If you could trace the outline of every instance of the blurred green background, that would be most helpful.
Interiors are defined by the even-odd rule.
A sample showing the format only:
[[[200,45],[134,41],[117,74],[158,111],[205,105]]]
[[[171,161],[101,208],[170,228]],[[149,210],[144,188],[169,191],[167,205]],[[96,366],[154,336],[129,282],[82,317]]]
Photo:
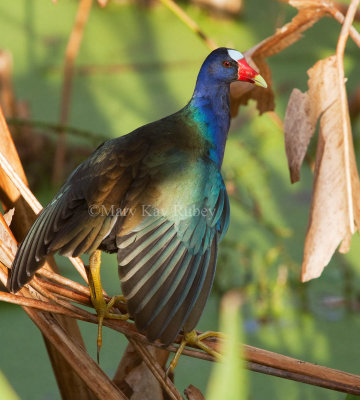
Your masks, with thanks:
[[[322,365],[360,374],[359,318],[360,294],[359,235],[354,236],[350,252],[344,256],[336,255],[319,279],[303,285],[299,280],[311,192],[312,174],[308,165],[303,166],[301,183],[290,185],[284,149],[283,133],[268,115],[258,116],[254,103],[249,103],[232,122],[222,173],[231,189],[231,221],[229,231],[221,245],[215,286],[199,326],[200,330],[217,329],[219,301],[223,294],[233,288],[241,288],[245,294],[242,316],[246,343]],[[66,174],[105,138],[115,137],[127,133],[141,125],[176,111],[190,99],[200,65],[209,51],[202,41],[160,4],[147,7],[128,2],[112,1],[104,9],[94,4],[77,61],[78,68],[74,81],[69,125],[94,133],[93,139],[80,139],[74,135],[68,135],[69,155],[66,165]],[[61,94],[63,57],[76,12],[78,2],[73,0],[59,0],[55,5],[49,0],[14,0],[0,3],[0,48],[11,52],[13,59],[13,82],[16,98],[28,103],[31,119],[58,124]],[[0,302],[0,371],[4,376],[0,381],[0,399],[13,399],[1,388],[6,379],[22,400],[56,400],[60,397],[40,333],[19,307]],[[274,0],[245,0],[242,15],[232,19],[219,18],[189,3],[180,4],[219,45],[246,50],[271,34],[296,14],[295,10]],[[276,96],[276,112],[283,118],[291,90],[295,87],[305,90],[307,78],[306,71],[318,60],[334,53],[340,29],[338,22],[325,18],[308,31],[300,42],[269,60],[272,71]],[[345,399],[344,394],[250,372],[249,377],[249,399],[326,400]],[[25,165],[31,187],[45,206],[56,191],[50,180],[55,148],[55,134],[35,127],[34,132],[41,131],[40,152],[26,152],[27,142],[18,141],[20,154],[27,154]],[[192,383],[205,393],[212,365],[183,356],[176,371],[176,386],[182,390]],[[105,328],[101,364],[107,373],[113,374],[126,344],[125,338]],[[360,84],[359,49],[349,40],[345,58],[348,91],[351,96]],[[111,294],[119,293],[116,257],[105,255],[102,271],[104,288]],[[96,347],[96,326],[80,323],[89,352],[95,357]],[[57,257],[63,273],[73,279],[80,279],[66,259]],[[356,150],[359,154],[360,126],[359,121],[352,126]],[[314,155],[315,147],[313,143],[310,153]]]

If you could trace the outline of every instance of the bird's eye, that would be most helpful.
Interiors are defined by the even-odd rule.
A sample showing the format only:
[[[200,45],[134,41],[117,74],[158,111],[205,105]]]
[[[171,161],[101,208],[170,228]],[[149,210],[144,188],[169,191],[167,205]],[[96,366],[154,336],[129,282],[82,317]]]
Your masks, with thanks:
[[[231,67],[231,63],[228,61],[223,61],[223,66],[226,68],[230,68]]]

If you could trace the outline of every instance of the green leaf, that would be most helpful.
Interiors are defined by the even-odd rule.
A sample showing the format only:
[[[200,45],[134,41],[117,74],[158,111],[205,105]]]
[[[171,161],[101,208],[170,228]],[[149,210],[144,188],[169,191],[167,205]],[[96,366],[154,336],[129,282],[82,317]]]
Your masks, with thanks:
[[[13,389],[10,385],[3,373],[2,373],[0,369],[0,391],[1,399],[4,400],[19,400],[19,398]]]
[[[352,395],[350,394],[346,396],[345,400],[356,400],[360,399],[360,396]]]
[[[239,292],[235,291],[230,291],[224,297],[221,303],[220,316],[220,329],[226,336],[221,348],[221,351],[224,356],[223,361],[215,363],[210,379],[206,398],[209,400],[216,400],[221,399],[234,400],[245,399],[247,396],[247,387],[246,372],[244,368],[244,362],[241,353],[242,346],[241,345],[243,336],[241,326],[242,323],[239,310],[241,303],[241,296]]]

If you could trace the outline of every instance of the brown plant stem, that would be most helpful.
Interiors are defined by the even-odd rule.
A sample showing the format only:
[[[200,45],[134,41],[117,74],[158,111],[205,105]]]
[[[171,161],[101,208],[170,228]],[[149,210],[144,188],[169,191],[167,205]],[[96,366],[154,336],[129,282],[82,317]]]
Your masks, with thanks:
[[[88,297],[90,296],[89,288],[82,285],[78,283],[60,275],[52,271],[50,271],[44,268],[43,268],[38,271],[37,270],[37,274],[48,279],[50,279],[54,282],[69,288],[76,292],[78,292]]]
[[[354,395],[358,395],[360,391],[359,388],[353,388],[352,386],[344,385],[340,383],[335,383],[330,380],[328,380],[312,376],[308,376],[298,373],[279,369],[252,362],[247,362],[246,368],[252,371],[277,377],[311,385],[321,387],[332,390],[349,393]]]
[[[360,376],[309,363],[251,346],[244,345],[245,360],[249,362],[247,366],[250,370],[297,381],[338,391],[358,395],[360,394]],[[97,317],[83,310],[79,313],[69,310],[63,306],[51,304],[40,300],[30,299],[15,295],[0,293],[0,300],[7,301],[18,304],[31,306],[46,311],[57,313],[93,323],[97,323]],[[146,345],[152,345],[163,349],[162,343],[157,342],[149,342],[144,335],[138,332],[132,323],[125,321],[118,321],[106,319],[103,324],[108,327],[124,334],[130,338]],[[210,361],[214,361],[213,357],[198,350],[186,348],[182,354]],[[217,340],[206,339],[206,344],[215,349],[217,348]],[[176,352],[177,346],[172,345],[167,348],[168,351]],[[7,274],[0,274],[2,281]],[[180,335],[176,340],[177,344],[181,339]]]
[[[345,84],[344,67],[343,58],[346,44],[350,31],[360,0],[352,0],[342,26],[337,46],[336,55],[337,70],[339,82],[341,111],[342,115],[347,117],[343,117],[343,126],[342,126],[344,138],[344,154],[346,177],[347,197],[348,203],[347,205],[349,213],[349,223],[350,231],[353,235],[355,228],[353,210],[353,198],[350,171],[349,149],[351,137],[351,130],[348,115],[348,104]]]
[[[29,215],[29,206],[24,198],[20,197],[18,189],[11,180],[6,172],[0,169],[0,187],[1,203],[5,212],[16,205],[16,213],[13,218],[12,223],[12,229],[14,234],[18,240],[21,240],[25,234],[24,227],[32,223],[34,219],[33,215]],[[5,119],[1,109],[0,112],[0,152],[6,155],[7,164],[11,164],[20,181],[26,188],[27,180],[23,168]]]
[[[349,27],[347,27],[348,31],[348,35],[350,35],[352,39],[359,48],[360,48],[360,34],[355,28],[351,23]],[[331,16],[341,24],[343,24],[345,20],[345,16],[335,7],[334,7],[330,9]],[[356,13],[356,9],[355,8],[355,13],[353,13],[354,17],[351,19],[354,19]],[[349,8],[348,11],[349,13]]]
[[[66,125],[69,117],[70,104],[75,61],[79,51],[83,36],[85,26],[89,16],[93,0],[80,0],[79,6],[77,12],[75,21],[67,46],[66,50],[64,68],[64,78],[62,91],[60,117],[60,125]],[[53,176],[53,183],[58,184],[62,180],[64,168],[66,147],[66,135],[65,131],[61,131],[59,135],[55,154]]]

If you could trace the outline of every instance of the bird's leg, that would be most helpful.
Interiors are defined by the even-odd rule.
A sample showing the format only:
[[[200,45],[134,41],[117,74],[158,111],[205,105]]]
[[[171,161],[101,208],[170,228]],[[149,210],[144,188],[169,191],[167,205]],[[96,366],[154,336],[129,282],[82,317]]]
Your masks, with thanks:
[[[91,300],[94,307],[97,313],[98,321],[97,351],[97,359],[99,363],[99,355],[102,344],[102,327],[104,318],[109,318],[114,319],[125,320],[129,319],[129,314],[119,314],[111,313],[110,310],[118,301],[126,302],[125,298],[121,295],[112,297],[108,304],[106,302],[103,293],[100,276],[101,256],[101,250],[96,250],[91,255],[89,261],[89,266],[86,270],[88,278]]]
[[[176,367],[180,357],[186,345],[191,345],[197,347],[216,358],[218,360],[222,360],[222,355],[213,349],[209,346],[202,342],[202,340],[211,337],[216,337],[222,339],[226,336],[220,332],[212,331],[207,331],[199,335],[197,334],[196,330],[192,330],[191,332],[185,333],[172,361],[171,362],[166,372],[166,376],[171,372],[173,372]]]

